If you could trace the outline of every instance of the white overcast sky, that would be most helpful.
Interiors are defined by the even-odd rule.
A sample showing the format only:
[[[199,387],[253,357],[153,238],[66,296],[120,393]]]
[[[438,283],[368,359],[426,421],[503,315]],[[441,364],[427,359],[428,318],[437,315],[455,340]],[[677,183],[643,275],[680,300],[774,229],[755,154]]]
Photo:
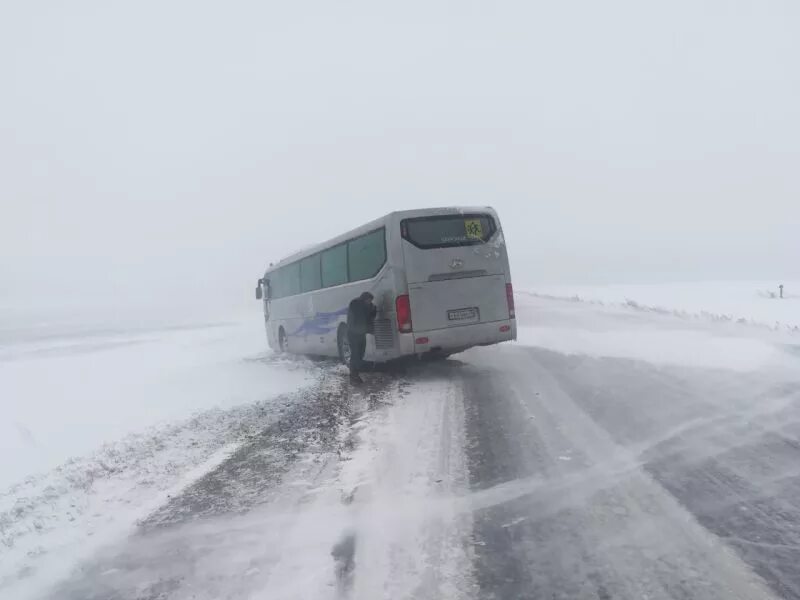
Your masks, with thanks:
[[[400,2],[92,0],[2,0],[0,14],[0,299],[59,293],[66,296],[193,297],[206,292],[247,298],[266,263],[394,209],[453,204],[491,204],[501,213],[517,285],[545,282],[646,282],[679,280],[800,278],[800,4],[794,0],[730,0],[491,2]]]

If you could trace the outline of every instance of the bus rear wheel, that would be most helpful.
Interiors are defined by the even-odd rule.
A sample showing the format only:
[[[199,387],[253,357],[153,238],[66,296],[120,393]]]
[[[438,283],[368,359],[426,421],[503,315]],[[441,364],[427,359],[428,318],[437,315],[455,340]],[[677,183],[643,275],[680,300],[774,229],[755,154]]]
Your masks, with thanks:
[[[283,327],[280,327],[278,335],[278,339],[279,349],[281,353],[288,353],[288,340],[287,336]]]
[[[339,359],[343,364],[348,365],[350,360],[351,352],[350,346],[347,337],[347,326],[343,324],[339,326],[337,334],[337,343]]]

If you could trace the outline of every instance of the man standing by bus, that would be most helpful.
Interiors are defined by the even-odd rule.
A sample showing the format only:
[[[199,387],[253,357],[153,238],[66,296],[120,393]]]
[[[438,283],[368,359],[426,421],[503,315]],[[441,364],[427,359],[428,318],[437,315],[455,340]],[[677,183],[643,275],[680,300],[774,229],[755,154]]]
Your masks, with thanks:
[[[352,300],[349,304],[347,318],[347,335],[351,354],[350,359],[350,382],[356,384],[364,383],[359,374],[363,364],[363,359],[366,347],[366,335],[374,333],[374,321],[378,310],[373,303],[374,296],[369,292],[363,292],[359,297]]]

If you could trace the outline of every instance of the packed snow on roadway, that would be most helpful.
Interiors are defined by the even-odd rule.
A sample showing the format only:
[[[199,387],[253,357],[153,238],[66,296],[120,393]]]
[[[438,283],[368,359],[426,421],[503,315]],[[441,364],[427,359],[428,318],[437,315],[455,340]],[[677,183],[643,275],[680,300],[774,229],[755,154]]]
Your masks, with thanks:
[[[689,597],[800,598],[800,577],[791,574],[799,561],[800,532],[789,522],[800,514],[794,488],[800,484],[800,341],[800,285],[787,284],[783,300],[765,285],[686,284],[672,287],[532,287],[517,294],[519,342],[474,349],[442,362],[401,364],[369,373],[365,388],[349,387],[345,368],[335,362],[272,355],[266,348],[260,313],[194,317],[166,313],[127,320],[4,309],[0,321],[0,450],[6,458],[0,471],[0,597],[20,599],[181,598],[379,598],[667,597],[677,589]]]

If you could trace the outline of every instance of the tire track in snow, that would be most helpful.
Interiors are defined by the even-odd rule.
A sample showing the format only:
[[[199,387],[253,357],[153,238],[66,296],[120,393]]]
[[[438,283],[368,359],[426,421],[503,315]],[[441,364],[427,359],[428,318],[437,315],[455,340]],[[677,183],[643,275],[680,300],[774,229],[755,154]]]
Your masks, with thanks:
[[[281,560],[282,546],[294,523],[298,506],[311,501],[321,485],[330,478],[342,455],[352,447],[351,428],[353,421],[370,408],[369,398],[382,395],[391,377],[376,373],[366,388],[351,395],[343,368],[327,363],[317,384],[293,396],[275,420],[251,436],[224,461],[177,494],[139,523],[137,530],[126,542],[109,547],[102,556],[86,563],[75,575],[52,592],[49,598],[67,600],[194,598],[246,598],[262,585],[265,575]],[[328,555],[326,566],[333,572],[332,563]]]
[[[395,405],[373,415],[360,435],[360,444],[342,470],[339,480],[346,489],[352,485],[352,500],[348,505],[351,533],[355,541],[353,581],[342,596],[349,600],[398,599],[472,598],[474,590],[468,541],[471,529],[471,516],[458,501],[467,491],[466,457],[464,451],[464,417],[461,384],[450,371],[457,361],[425,366],[415,372],[416,381],[393,398]]]
[[[208,564],[216,557],[213,546],[236,553],[234,541],[243,535],[245,548],[253,540],[247,537],[246,525],[235,520],[234,516],[245,515],[265,505],[281,511],[297,502],[312,489],[317,480],[323,479],[351,442],[343,435],[356,413],[367,408],[366,403],[357,406],[351,400],[343,368],[325,362],[317,370],[319,377],[317,383],[303,391],[273,401],[276,411],[260,419],[257,413],[241,421],[249,432],[221,463],[169,498],[142,520],[126,541],[109,545],[100,555],[86,561],[75,574],[44,597],[80,600],[119,598],[197,597],[195,590],[217,574],[232,575],[240,565],[241,555],[231,563],[231,570]],[[378,393],[386,385],[387,377],[378,375],[368,390]],[[223,587],[216,588],[212,585],[206,590],[209,598],[227,597]],[[208,570],[206,574],[194,572],[199,566]]]
[[[721,538],[783,598],[800,598],[800,526],[800,410],[800,384],[795,379],[783,381],[772,376],[692,369],[666,368],[609,359],[571,357],[568,371],[558,368],[558,356],[538,352],[538,359],[559,379],[559,383],[616,442],[632,449],[642,458],[643,468],[677,499],[703,526]]]
[[[87,560],[101,547],[125,536],[136,527],[137,522],[225,458],[274,421],[277,415],[295,401],[299,395],[269,396],[268,391],[264,400],[223,410],[217,409],[205,411],[185,421],[154,428],[106,445],[90,456],[72,459],[51,472],[30,478],[0,494],[0,595],[21,599],[37,597],[57,580],[67,576],[79,561]],[[277,357],[245,359],[260,363],[283,362],[287,369],[307,371],[317,379],[323,374],[323,368],[306,360],[287,360]]]
[[[639,450],[621,445],[562,388],[552,374],[574,379],[570,357],[540,351],[507,348],[491,353],[477,349],[466,356],[474,366],[463,370],[466,381],[471,480],[477,490],[496,485],[498,476],[530,482],[527,495],[518,491],[475,513],[476,571],[481,598],[644,598],[765,599],[773,597],[764,582],[726,546],[697,522],[645,469]],[[621,381],[631,376],[631,361],[617,361],[628,366]],[[616,427],[631,427],[631,422],[621,418]],[[641,416],[634,403],[630,411]],[[591,402],[591,396],[584,396],[581,402]]]

